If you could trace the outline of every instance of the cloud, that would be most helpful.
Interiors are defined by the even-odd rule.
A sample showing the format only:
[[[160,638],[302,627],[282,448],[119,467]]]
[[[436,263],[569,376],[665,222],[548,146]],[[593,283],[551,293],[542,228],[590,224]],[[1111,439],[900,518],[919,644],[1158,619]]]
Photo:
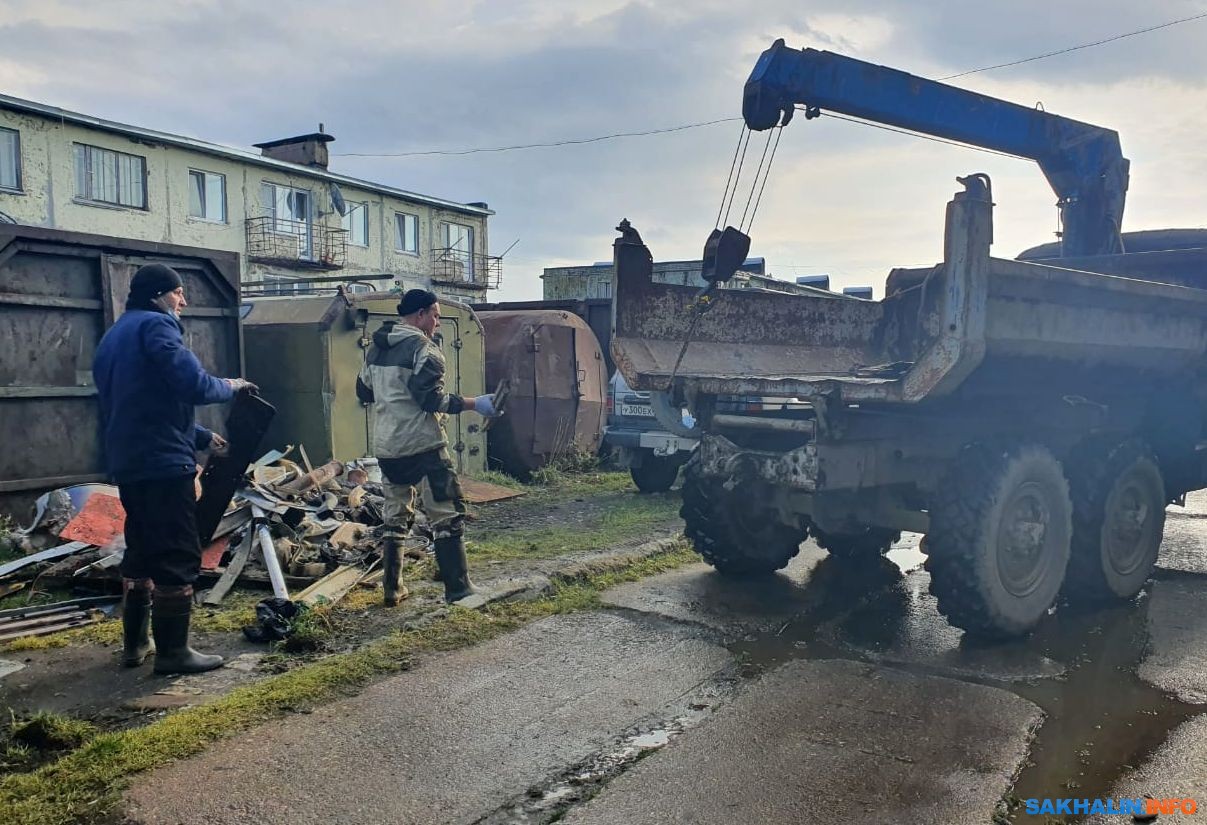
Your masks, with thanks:
[[[659,258],[695,258],[714,220],[739,129],[734,122],[671,134],[568,147],[455,157],[343,158],[346,152],[392,152],[545,142],[739,116],[742,85],[759,52],[777,36],[934,77],[1048,51],[1196,13],[1193,3],[1159,0],[1142,5],[1112,2],[908,3],[898,0],[767,0],[749,9],[726,0],[672,4],[645,2],[471,2],[454,8],[418,2],[298,0],[280,7],[223,0],[146,4],[123,0],[103,6],[54,0],[0,0],[6,91],[113,119],[241,146],[314,128],[320,120],[336,135],[334,169],[453,200],[487,200],[498,212],[489,229],[495,253],[521,239],[505,264],[503,298],[538,298],[541,266],[605,259],[619,218],[632,218]],[[822,118],[806,123],[800,118],[786,130],[755,226],[754,249],[785,277],[819,266],[841,283],[880,277],[893,265],[931,262],[938,256],[943,204],[954,189],[954,175],[985,169],[994,174],[1000,255],[1049,239],[1056,222],[1052,195],[1035,166]],[[1207,126],[1203,95],[1207,67],[1207,19],[1067,55],[959,79],[958,84],[1119,130],[1134,167],[1128,219],[1133,226],[1202,224],[1197,181],[1204,177],[1199,137]]]

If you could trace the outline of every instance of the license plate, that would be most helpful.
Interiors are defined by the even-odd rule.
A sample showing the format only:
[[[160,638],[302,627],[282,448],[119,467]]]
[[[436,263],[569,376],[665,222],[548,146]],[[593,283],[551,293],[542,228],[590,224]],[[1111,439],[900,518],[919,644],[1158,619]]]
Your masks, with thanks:
[[[620,415],[634,417],[654,417],[654,414],[650,406],[644,405],[620,404]]]

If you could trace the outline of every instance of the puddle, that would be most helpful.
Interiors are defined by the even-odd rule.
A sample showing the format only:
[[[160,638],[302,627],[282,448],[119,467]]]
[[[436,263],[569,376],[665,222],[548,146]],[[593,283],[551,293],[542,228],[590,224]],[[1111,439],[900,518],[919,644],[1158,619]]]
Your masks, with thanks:
[[[742,662],[745,675],[755,675],[794,659],[840,658],[883,663],[908,671],[955,678],[1008,690],[1039,705],[1046,714],[1012,794],[1017,798],[1106,798],[1129,768],[1143,764],[1178,725],[1207,710],[1207,705],[1189,704],[1140,680],[1136,674],[1148,643],[1148,600],[1090,612],[1062,607],[1028,639],[988,646],[967,641],[937,613],[916,541],[905,538],[885,559],[854,565],[828,557],[818,562],[804,588],[803,612],[772,632],[750,635],[729,646]],[[1043,817],[1028,817],[1020,809],[1011,821],[1018,823],[1048,823]]]
[[[0,680],[25,668],[27,666],[23,663],[10,660],[0,659]]]

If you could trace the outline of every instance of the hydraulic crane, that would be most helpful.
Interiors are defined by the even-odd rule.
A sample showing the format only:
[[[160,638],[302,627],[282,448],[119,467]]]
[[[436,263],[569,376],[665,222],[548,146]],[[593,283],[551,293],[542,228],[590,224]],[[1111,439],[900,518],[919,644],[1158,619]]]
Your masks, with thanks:
[[[1117,132],[1001,100],[856,59],[814,49],[792,50],[781,38],[760,56],[744,88],[743,117],[750,130],[761,131],[788,124],[799,105],[809,119],[826,110],[1036,160],[1058,198],[1061,221],[1062,258],[1123,253],[1121,226],[1129,175],[1129,161],[1123,157]]]

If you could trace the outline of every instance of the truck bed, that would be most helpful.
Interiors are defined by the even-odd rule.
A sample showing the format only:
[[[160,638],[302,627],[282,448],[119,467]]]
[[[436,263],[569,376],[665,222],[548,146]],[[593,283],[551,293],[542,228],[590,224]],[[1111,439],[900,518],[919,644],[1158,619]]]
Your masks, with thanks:
[[[833,394],[852,402],[914,403],[954,392],[979,369],[1009,363],[1035,366],[1048,373],[1174,376],[1196,373],[1207,350],[1207,291],[1141,278],[1121,255],[1106,259],[1115,270],[1131,271],[1127,277],[989,257],[990,217],[988,205],[956,199],[949,207],[944,262],[930,268],[893,270],[888,279],[888,297],[877,302],[825,295],[797,295],[724,288],[713,293],[712,306],[698,320],[674,380],[675,387],[703,393],[773,395],[803,398]],[[634,388],[668,390],[676,361],[693,322],[697,289],[653,282],[648,248],[619,238],[615,247],[616,267],[612,352],[619,368]]]

